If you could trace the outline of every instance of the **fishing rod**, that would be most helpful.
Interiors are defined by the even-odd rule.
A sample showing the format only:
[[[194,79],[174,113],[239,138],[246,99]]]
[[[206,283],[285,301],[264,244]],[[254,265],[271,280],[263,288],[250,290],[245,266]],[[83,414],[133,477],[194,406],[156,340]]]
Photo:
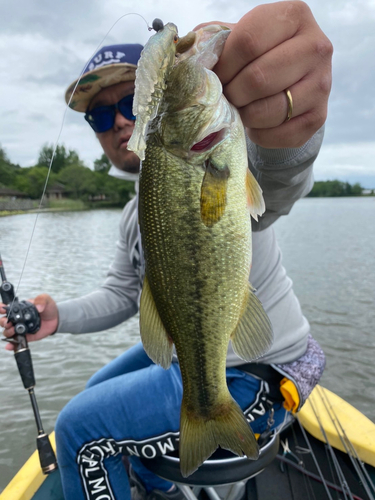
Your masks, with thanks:
[[[346,500],[348,499],[353,500],[352,492],[350,490],[349,486],[347,482],[344,474],[340,466],[332,446],[331,445],[320,419],[318,411],[315,407],[312,398],[309,398],[308,401],[312,409],[319,426],[321,433],[326,444],[328,450],[338,478],[342,487],[344,496]]]
[[[346,433],[346,432],[339,419],[323,388],[317,387],[317,391],[321,400],[330,419],[333,424],[347,455],[348,455],[354,468],[355,469],[362,484],[370,500],[375,500],[373,494],[370,490],[371,488],[375,494],[375,487],[368,473],[355,448]]]
[[[40,415],[34,390],[36,384],[34,375],[31,354],[25,334],[34,334],[39,330],[41,322],[39,314],[34,304],[26,301],[20,301],[16,295],[12,284],[7,280],[1,256],[0,253],[0,276],[1,278],[0,291],[2,302],[7,306],[5,307],[8,321],[14,325],[15,334],[9,338],[3,338],[4,341],[12,343],[14,347],[14,354],[19,372],[25,389],[28,391],[30,398],[37,428],[38,435],[36,439],[41,469],[44,474],[49,474],[58,468],[55,455],[48,436],[44,431]]]

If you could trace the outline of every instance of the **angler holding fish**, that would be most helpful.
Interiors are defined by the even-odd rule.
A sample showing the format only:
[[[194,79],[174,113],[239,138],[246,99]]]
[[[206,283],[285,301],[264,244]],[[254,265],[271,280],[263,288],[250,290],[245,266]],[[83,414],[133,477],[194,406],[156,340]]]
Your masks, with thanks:
[[[297,411],[319,378],[324,367],[324,356],[313,338],[282,264],[272,224],[312,188],[312,166],[321,146],[329,90],[331,47],[306,5],[301,2],[283,2],[256,7],[226,31],[221,22],[180,39],[170,23],[152,36],[139,63],[147,102],[137,92],[135,98],[136,128],[132,111],[135,73],[141,46],[121,45],[102,48],[89,65],[70,105],[84,114],[113,165],[112,174],[138,180],[139,159],[129,148],[137,149],[144,159],[141,173],[138,214],[136,198],[124,208],[117,253],[103,288],[89,295],[57,304],[46,294],[34,298],[43,321],[39,332],[29,342],[57,332],[84,333],[107,329],[137,313],[141,288],[140,325],[145,348],[138,344],[94,375],[83,392],[76,396],[62,411],[56,424],[57,454],[66,499],[124,498],[179,499],[183,496],[175,486],[153,475],[142,465],[138,457],[152,458],[178,447],[181,409],[181,466],[185,475],[191,473],[218,445],[256,459],[258,448],[246,419],[257,434],[266,430],[270,407],[274,412],[274,427],[283,423],[286,409]],[[156,68],[152,47],[166,56],[165,63],[147,82],[147,72]],[[120,454],[130,455],[132,494]],[[266,209],[263,215],[262,196],[254,177],[262,188]],[[263,397],[269,406],[256,407]],[[12,327],[8,324],[4,335],[12,335]],[[257,219],[252,221],[252,257],[250,213]],[[139,219],[146,267],[138,227]],[[158,50],[166,39],[168,49]],[[180,362],[173,355],[172,340]],[[66,91],[68,100],[75,83]],[[222,416],[225,425],[215,426]],[[193,440],[199,432],[199,447]],[[219,80],[224,84],[224,100]]]

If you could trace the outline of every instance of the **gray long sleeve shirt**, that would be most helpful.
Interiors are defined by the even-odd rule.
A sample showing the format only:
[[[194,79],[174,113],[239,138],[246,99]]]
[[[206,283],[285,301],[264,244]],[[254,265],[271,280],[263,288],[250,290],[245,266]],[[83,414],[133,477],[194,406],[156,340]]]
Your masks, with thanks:
[[[267,210],[257,223],[253,221],[253,261],[250,280],[272,323],[274,331],[274,342],[270,350],[256,362],[269,363],[287,363],[299,358],[306,351],[308,334],[310,330],[308,322],[303,315],[297,298],[292,290],[292,283],[281,263],[281,255],[272,224],[279,216],[288,214],[295,202],[309,192],[313,185],[312,167],[320,149],[324,133],[323,127],[302,148],[277,150],[264,149],[247,140],[249,166],[262,188]],[[114,259],[104,283],[98,290],[79,298],[58,303],[59,317],[58,332],[85,333],[104,330],[119,324],[137,313],[144,269],[138,225],[137,199],[133,198],[124,208],[120,223],[120,234]],[[243,365],[243,360],[237,357],[229,345],[227,361],[227,366]]]

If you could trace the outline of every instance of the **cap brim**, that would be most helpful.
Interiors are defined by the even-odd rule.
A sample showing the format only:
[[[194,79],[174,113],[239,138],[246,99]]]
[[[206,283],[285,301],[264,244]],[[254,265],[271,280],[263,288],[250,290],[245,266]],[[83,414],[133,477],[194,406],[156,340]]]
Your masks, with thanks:
[[[70,108],[76,111],[82,112],[86,112],[89,104],[93,97],[104,88],[122,82],[133,80],[135,80],[135,73],[137,66],[129,63],[117,63],[100,67],[84,74],[75,90],[74,90],[78,80],[80,79],[75,80],[68,88],[65,94],[65,99]],[[73,98],[69,102],[74,89]]]

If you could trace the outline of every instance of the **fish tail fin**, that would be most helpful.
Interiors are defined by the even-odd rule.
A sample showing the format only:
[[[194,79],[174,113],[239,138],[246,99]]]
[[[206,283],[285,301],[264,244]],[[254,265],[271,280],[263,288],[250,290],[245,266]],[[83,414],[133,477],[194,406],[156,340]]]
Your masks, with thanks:
[[[192,474],[219,446],[228,450],[240,456],[246,455],[249,459],[257,459],[259,456],[259,448],[253,432],[242,411],[239,406],[228,393],[228,399],[223,403],[217,404],[210,413],[212,415],[204,418],[195,414],[189,414],[183,399],[181,409],[180,436],[179,452],[180,458],[180,467],[182,476],[186,477]]]

